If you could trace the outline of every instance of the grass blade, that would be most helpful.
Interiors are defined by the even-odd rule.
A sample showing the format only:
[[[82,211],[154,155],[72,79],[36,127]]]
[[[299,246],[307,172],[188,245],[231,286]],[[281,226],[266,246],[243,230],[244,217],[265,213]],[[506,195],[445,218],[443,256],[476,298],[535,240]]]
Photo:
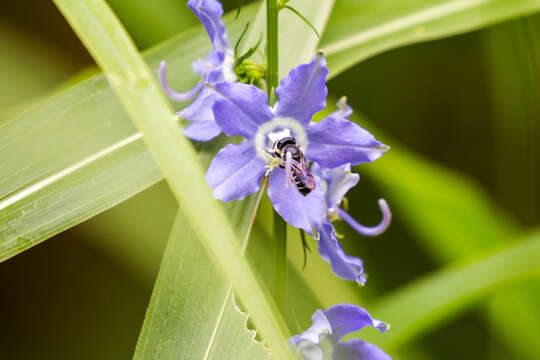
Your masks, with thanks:
[[[252,341],[252,335],[247,333],[245,319],[233,306],[230,286],[220,276],[216,276],[216,268],[198,241],[192,229],[183,214],[179,212],[164,255],[159,275],[137,347],[134,359],[158,358],[163,359],[177,359],[180,353],[189,359],[262,359],[270,357],[262,345]],[[253,196],[243,202],[228,203],[226,207],[230,219],[236,219],[235,228],[239,238],[246,244],[250,228],[250,218],[242,215],[253,211],[258,199]],[[220,350],[216,358],[216,349]]]
[[[220,205],[213,197],[204,179],[204,172],[197,160],[196,152],[178,128],[175,115],[170,108],[157,82],[139,54],[128,35],[107,5],[100,0],[75,1],[71,0],[56,0],[55,2],[100,66],[105,72],[111,85],[116,92],[133,121],[143,134],[145,141],[169,184],[197,237],[208,252],[212,260],[231,282],[275,356],[281,359],[292,358],[286,342],[289,333],[267,290],[261,283],[252,268],[242,256],[240,247],[236,240],[236,236]]]
[[[370,339],[377,342],[386,349],[394,349],[417,336],[461,309],[511,282],[520,280],[528,276],[540,274],[540,233],[536,233],[526,237],[516,244],[467,264],[438,272],[397,291],[383,299],[374,306],[373,313],[392,324],[392,329],[386,335]],[[519,327],[519,322],[514,322],[514,327]]]
[[[540,0],[423,0],[372,0],[359,2],[355,0],[344,0],[338,2],[328,24],[328,31],[323,35],[320,46],[326,53],[331,74],[335,75],[365,59],[387,50],[405,45],[449,36],[471,31],[514,18],[531,14],[540,10]]]
[[[162,177],[139,134],[130,121],[103,75],[97,75],[39,103],[10,119],[0,124],[0,159],[2,174],[0,181],[0,262],[24,250],[125,200],[159,181]],[[147,52],[146,59],[155,69],[162,58],[169,62],[168,76],[172,85],[180,89],[188,89],[198,81],[197,76],[184,70],[190,68],[192,62],[205,56],[209,48],[208,38],[202,27],[197,27]],[[239,22],[231,22],[229,14],[226,19],[231,36],[238,36],[244,26]],[[200,145],[198,149],[206,153],[215,153],[221,145],[215,143]],[[254,16],[257,6],[250,5],[244,8],[243,16]]]

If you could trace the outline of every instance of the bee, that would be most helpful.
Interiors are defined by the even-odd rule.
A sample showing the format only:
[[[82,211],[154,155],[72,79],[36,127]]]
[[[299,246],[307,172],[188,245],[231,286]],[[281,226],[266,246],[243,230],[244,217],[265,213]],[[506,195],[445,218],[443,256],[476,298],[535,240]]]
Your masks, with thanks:
[[[288,152],[291,156],[290,172],[292,176],[292,179],[297,189],[303,196],[307,196],[315,187],[315,180],[309,169],[309,166],[295,139],[291,137],[285,137],[274,142],[273,150],[276,156],[283,160],[279,166],[286,169],[287,156]],[[291,176],[288,173],[287,176]]]

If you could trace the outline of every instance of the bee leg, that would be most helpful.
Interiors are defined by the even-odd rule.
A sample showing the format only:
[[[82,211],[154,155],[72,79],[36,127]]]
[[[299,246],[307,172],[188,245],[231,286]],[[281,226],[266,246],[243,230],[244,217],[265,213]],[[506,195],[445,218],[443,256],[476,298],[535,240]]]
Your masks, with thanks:
[[[268,169],[265,174],[265,177],[268,177],[270,173],[274,168],[279,167],[282,161],[280,158],[272,157],[272,162],[268,165],[266,165],[266,169],[267,167]]]

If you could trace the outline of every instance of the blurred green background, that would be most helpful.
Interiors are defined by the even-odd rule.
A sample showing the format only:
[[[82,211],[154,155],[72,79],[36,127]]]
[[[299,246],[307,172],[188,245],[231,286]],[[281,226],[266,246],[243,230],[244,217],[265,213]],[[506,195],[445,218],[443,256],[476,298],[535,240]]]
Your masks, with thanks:
[[[329,93],[336,97],[347,94],[350,104],[376,127],[408,149],[439,165],[459,172],[478,184],[489,194],[500,214],[500,222],[513,224],[523,230],[534,228],[540,221],[538,182],[540,174],[538,137],[540,116],[540,16],[531,16],[463,35],[394,50],[365,61],[329,82]],[[163,182],[124,203],[1,264],[0,337],[1,359],[124,359],[132,356],[159,266],[160,258],[176,212],[176,202]],[[24,0],[4,3],[0,16],[0,122],[22,107],[63,87],[75,76],[93,71],[93,61],[51,1]],[[362,257],[372,277],[362,292],[366,299],[373,299],[436,269],[446,260],[428,250],[412,227],[406,225],[406,206],[394,207],[394,221],[389,231],[375,240],[362,238],[340,224],[337,230],[346,235],[343,245],[349,253]],[[415,359],[509,359],[508,346],[492,331],[496,324],[485,321],[480,304],[427,333],[404,350],[404,357]],[[142,51],[198,23],[181,1],[171,0],[109,0],[110,3]],[[351,211],[362,223],[373,224],[378,221],[377,198],[384,197],[393,205],[392,194],[372,176],[362,173],[361,184],[349,196]],[[232,10],[235,1],[224,1],[225,7]],[[291,251],[298,252],[300,244],[291,243]]]

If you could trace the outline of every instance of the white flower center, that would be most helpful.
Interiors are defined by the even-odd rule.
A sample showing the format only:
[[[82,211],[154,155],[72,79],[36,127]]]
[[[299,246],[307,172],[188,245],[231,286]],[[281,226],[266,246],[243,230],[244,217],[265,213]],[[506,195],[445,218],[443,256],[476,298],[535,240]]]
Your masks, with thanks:
[[[225,81],[230,83],[235,82],[237,78],[235,73],[234,70],[234,64],[235,60],[233,51],[230,49],[225,50],[225,55],[224,60],[222,64],[222,71],[224,78]]]
[[[267,156],[273,154],[273,147],[275,142],[285,137],[293,137],[302,151],[306,150],[308,144],[307,135],[303,126],[298,121],[293,118],[287,118],[277,117],[263,124],[258,127],[257,132],[254,139],[254,143],[259,157],[269,163],[271,162],[271,157]]]

